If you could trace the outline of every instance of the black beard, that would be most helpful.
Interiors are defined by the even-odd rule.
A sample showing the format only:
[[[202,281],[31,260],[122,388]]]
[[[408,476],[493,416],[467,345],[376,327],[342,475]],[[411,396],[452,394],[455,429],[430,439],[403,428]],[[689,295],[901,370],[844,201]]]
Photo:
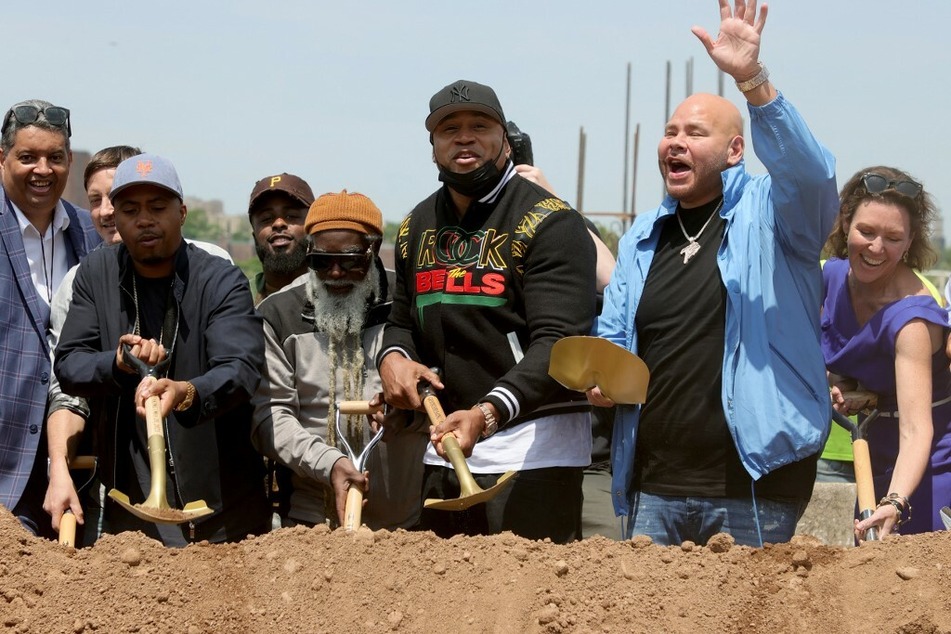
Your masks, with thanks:
[[[306,239],[297,239],[288,250],[277,252],[273,251],[268,244],[255,243],[255,250],[264,270],[277,275],[289,275],[306,270]]]

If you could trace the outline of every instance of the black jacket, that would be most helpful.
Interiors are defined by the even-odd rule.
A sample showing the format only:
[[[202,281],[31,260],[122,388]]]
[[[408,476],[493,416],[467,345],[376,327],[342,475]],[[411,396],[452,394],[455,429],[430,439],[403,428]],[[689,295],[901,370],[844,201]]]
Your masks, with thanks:
[[[233,264],[184,242],[177,252],[171,294],[179,308],[178,334],[168,374],[169,379],[190,381],[196,388],[195,404],[185,412],[172,412],[166,420],[166,437],[171,463],[167,466],[170,478],[169,499],[172,506],[203,499],[216,513],[179,528],[186,540],[220,541],[238,539],[268,524],[269,508],[265,498],[263,462],[250,442],[251,407],[249,401],[257,386],[264,357],[262,320],[254,310],[248,280]],[[144,429],[144,421],[135,417],[133,392],[140,379],[117,369],[115,361],[119,336],[133,331],[136,309],[132,291],[133,266],[126,247],[120,244],[92,252],[78,269],[74,285],[74,296],[57,350],[54,369],[65,392],[90,399],[93,429],[104,484],[128,494],[133,503],[140,503],[148,491],[148,482],[129,482],[129,447],[116,448],[120,426],[135,424]],[[127,512],[116,507],[107,508],[107,516]],[[177,535],[160,531],[166,544]]]
[[[561,387],[547,375],[551,346],[563,336],[589,334],[595,313],[595,249],[580,214],[542,188],[516,174],[485,202],[474,202],[460,221],[445,186],[418,205],[402,222],[396,244],[397,283],[381,356],[397,348],[423,364],[443,368],[445,389],[439,395],[446,412],[469,408],[481,401],[492,402],[500,413],[500,425],[524,422],[545,415],[588,408],[584,395]]]

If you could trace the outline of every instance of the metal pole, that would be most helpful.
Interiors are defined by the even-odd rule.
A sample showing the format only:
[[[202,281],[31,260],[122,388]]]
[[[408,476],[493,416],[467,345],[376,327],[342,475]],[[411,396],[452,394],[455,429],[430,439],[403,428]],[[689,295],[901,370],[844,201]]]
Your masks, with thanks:
[[[579,132],[579,147],[578,170],[578,180],[576,202],[576,211],[583,212],[584,175],[586,136],[582,125]]]
[[[628,176],[629,162],[628,164],[630,117],[631,85],[631,63],[628,61],[627,68],[626,93],[625,120],[624,135],[624,161],[623,184],[622,190],[623,196],[622,209],[626,209],[627,205],[627,196]]]
[[[685,83],[686,97],[692,96],[693,92],[693,57],[689,57],[686,63],[686,70]]]
[[[631,189],[631,205],[629,211],[629,224],[632,224],[636,214],[636,189],[639,147],[640,125],[638,122],[635,127],[634,137],[633,160],[632,186]]]
[[[663,124],[665,127],[670,118],[670,110],[671,80],[671,63],[668,59],[666,63],[666,86],[665,109],[665,116]]]

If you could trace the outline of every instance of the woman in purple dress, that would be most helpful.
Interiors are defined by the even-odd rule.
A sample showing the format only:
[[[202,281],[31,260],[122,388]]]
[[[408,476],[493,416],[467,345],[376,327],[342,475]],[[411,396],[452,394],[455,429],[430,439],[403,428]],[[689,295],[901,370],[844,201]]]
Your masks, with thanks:
[[[915,533],[942,529],[938,510],[951,502],[951,374],[945,344],[949,328],[948,315],[936,302],[912,269],[926,269],[937,260],[929,241],[930,223],[938,216],[931,198],[913,178],[898,169],[878,166],[857,172],[842,189],[840,213],[826,248],[832,257],[823,268],[825,291],[822,319],[822,347],[830,378],[833,406],[846,414],[865,406],[843,397],[846,391],[860,389],[877,393],[880,417],[870,423],[867,433],[877,497],[882,498],[872,516],[855,524],[857,537],[871,526],[878,526],[883,536],[892,532]]]

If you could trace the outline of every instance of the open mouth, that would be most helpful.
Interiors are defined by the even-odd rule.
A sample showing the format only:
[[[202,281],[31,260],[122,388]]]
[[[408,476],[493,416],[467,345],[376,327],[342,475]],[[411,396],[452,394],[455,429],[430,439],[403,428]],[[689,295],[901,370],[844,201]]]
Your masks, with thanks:
[[[683,176],[691,170],[691,166],[687,163],[678,159],[671,158],[666,161],[669,174],[676,176]]]
[[[864,254],[861,254],[860,257],[863,262],[864,263],[869,266],[874,267],[880,266],[885,263],[886,259],[873,259]]]

